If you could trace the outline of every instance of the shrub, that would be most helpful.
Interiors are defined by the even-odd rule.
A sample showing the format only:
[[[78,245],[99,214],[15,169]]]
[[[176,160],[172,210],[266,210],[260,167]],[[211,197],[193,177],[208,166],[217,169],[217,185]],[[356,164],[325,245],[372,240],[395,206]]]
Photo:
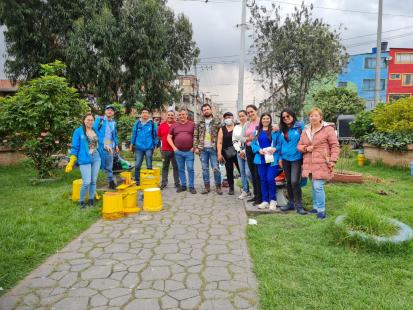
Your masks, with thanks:
[[[357,115],[354,121],[350,124],[350,128],[352,133],[357,140],[362,141],[364,140],[363,137],[368,134],[372,132],[373,132],[374,128],[373,119],[372,120],[373,112],[371,111],[363,111]]]
[[[374,126],[379,132],[394,133],[413,133],[413,97],[403,98],[393,102],[384,105],[380,105],[374,110],[372,118],[373,120]]]
[[[57,75],[64,71],[65,65],[59,61],[50,64],[41,65],[43,76],[32,80],[21,86],[15,96],[0,99],[0,133],[5,133],[7,142],[14,147],[21,147],[27,156],[32,160],[39,177],[44,178],[51,176],[57,160],[51,155],[67,152],[67,146],[70,141],[74,128],[80,125],[83,114],[87,111],[88,107],[86,102],[80,99],[76,89],[69,87],[65,78]]]
[[[409,144],[413,144],[413,133],[407,133],[409,134],[401,133],[391,133],[377,132],[373,132],[363,137],[364,141],[371,144],[386,150],[397,151],[407,151]]]

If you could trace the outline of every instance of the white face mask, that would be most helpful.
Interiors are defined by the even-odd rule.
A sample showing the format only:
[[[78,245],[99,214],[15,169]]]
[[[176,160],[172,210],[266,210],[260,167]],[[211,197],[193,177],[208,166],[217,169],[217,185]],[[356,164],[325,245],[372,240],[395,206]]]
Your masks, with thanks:
[[[224,120],[225,125],[228,125],[229,126],[233,124],[233,120],[230,118],[228,118]]]

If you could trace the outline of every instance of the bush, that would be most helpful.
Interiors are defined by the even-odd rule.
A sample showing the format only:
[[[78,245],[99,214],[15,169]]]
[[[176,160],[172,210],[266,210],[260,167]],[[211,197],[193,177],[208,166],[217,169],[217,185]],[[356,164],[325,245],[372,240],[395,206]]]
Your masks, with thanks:
[[[46,178],[52,175],[57,161],[52,155],[66,153],[74,128],[80,125],[82,117],[88,109],[86,101],[80,99],[76,89],[69,87],[65,78],[57,75],[64,71],[65,65],[58,60],[53,63],[41,66],[43,74],[40,78],[34,79],[21,86],[15,96],[0,99],[0,132],[6,135],[6,142],[13,147],[23,148],[26,155],[31,159],[40,178]]]
[[[395,151],[407,151],[409,144],[413,144],[413,133],[406,134],[402,133],[392,133],[376,132],[372,132],[364,137],[363,140],[366,142],[386,150]]]
[[[363,137],[368,134],[374,131],[374,126],[372,117],[374,112],[370,111],[366,112],[365,110],[357,115],[354,121],[350,124],[350,128],[352,133],[357,140],[362,141],[364,140]]]
[[[372,118],[373,120],[374,126],[379,132],[394,133],[413,133],[413,97],[403,98],[388,104],[380,105],[374,110]]]

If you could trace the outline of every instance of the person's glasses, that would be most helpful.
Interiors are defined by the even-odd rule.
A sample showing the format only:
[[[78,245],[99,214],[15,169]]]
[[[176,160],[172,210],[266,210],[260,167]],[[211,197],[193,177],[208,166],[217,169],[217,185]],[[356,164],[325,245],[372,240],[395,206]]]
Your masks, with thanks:
[[[286,115],[282,116],[282,118],[283,120],[288,119],[292,118],[291,117],[291,115]]]

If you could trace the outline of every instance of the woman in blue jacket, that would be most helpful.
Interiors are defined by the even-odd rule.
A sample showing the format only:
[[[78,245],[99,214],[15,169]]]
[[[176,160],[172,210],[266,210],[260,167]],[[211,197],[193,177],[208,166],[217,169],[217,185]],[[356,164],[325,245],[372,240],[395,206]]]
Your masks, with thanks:
[[[96,189],[96,183],[101,163],[103,141],[100,141],[96,132],[93,128],[94,118],[92,114],[88,113],[83,118],[82,126],[75,129],[72,139],[72,147],[70,153],[70,161],[66,167],[65,172],[71,172],[76,161],[77,161],[81,172],[82,180],[82,186],[80,192],[80,205],[82,209],[85,208],[85,200],[86,192],[89,191],[89,198],[88,205],[93,206]]]
[[[263,209],[268,208],[273,211],[277,210],[275,177],[277,176],[279,168],[278,161],[279,154],[278,153],[279,132],[274,132],[272,126],[272,118],[270,114],[264,112],[261,116],[257,132],[254,139],[251,144],[252,150],[255,154],[253,163],[257,165],[261,188],[262,198],[262,203],[258,205],[258,209]]]
[[[302,167],[302,154],[296,149],[302,132],[304,128],[303,122],[297,120],[295,112],[288,108],[284,108],[281,113],[280,120],[280,153],[279,164],[284,170],[286,176],[288,196],[289,201],[287,205],[281,208],[282,211],[287,211],[296,209],[297,213],[302,215],[306,214],[302,204],[302,193],[300,184]]]

